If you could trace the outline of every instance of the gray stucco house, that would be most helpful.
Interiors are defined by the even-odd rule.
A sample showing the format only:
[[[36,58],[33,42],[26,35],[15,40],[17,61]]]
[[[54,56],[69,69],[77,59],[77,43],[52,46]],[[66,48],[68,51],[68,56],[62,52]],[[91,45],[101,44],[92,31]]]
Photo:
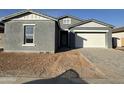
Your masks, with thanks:
[[[87,20],[81,20],[72,16],[63,16],[58,18],[54,18],[50,16],[43,14],[38,13],[31,10],[26,10],[8,16],[3,18],[2,19],[2,23],[4,23],[4,51],[9,52],[55,52],[59,49],[62,48],[85,48],[89,47],[102,48],[111,48],[112,46],[112,34],[111,29],[112,31],[113,26],[109,24],[93,19]]]

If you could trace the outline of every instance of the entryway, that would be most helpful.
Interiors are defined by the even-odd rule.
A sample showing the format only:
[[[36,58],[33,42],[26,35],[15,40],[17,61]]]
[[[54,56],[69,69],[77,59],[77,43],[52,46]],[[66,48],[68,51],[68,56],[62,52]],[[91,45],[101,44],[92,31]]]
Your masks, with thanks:
[[[61,31],[60,34],[60,44],[61,48],[67,48],[68,46],[68,32],[66,31]]]

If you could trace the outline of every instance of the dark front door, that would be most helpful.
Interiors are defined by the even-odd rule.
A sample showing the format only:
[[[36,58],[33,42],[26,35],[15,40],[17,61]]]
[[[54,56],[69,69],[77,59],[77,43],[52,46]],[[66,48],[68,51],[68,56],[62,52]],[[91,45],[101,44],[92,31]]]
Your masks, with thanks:
[[[61,47],[68,47],[68,32],[66,31],[61,31],[60,37],[60,41]]]

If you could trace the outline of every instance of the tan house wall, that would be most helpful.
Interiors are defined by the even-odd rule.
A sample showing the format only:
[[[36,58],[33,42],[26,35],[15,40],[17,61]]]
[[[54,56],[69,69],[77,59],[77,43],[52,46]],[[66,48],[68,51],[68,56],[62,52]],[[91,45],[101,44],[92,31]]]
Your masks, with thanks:
[[[116,33],[113,33],[112,36],[113,38],[117,38],[117,47],[122,47],[123,45],[122,44],[122,40],[124,37],[124,32],[120,32]]]

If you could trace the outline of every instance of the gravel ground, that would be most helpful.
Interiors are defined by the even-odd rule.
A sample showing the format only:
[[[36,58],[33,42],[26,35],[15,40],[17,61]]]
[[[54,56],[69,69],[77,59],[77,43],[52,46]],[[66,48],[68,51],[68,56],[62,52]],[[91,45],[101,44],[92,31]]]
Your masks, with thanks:
[[[0,55],[0,77],[14,77],[37,78],[47,79],[51,78],[56,77],[68,70],[71,69],[75,70],[79,75],[82,78],[96,78],[100,79],[105,77],[104,76],[96,67],[89,63],[84,59],[80,56],[80,54],[77,50],[73,50],[73,51],[62,52],[54,54],[50,54],[36,53],[7,53],[1,52]]]
[[[85,49],[80,49],[80,53],[84,55],[86,57],[99,69],[106,75],[108,79],[112,79],[114,80],[118,79],[116,80],[120,79],[124,80],[124,51],[117,50],[111,49],[97,49],[93,48],[95,49],[85,48],[87,49],[83,48]]]

